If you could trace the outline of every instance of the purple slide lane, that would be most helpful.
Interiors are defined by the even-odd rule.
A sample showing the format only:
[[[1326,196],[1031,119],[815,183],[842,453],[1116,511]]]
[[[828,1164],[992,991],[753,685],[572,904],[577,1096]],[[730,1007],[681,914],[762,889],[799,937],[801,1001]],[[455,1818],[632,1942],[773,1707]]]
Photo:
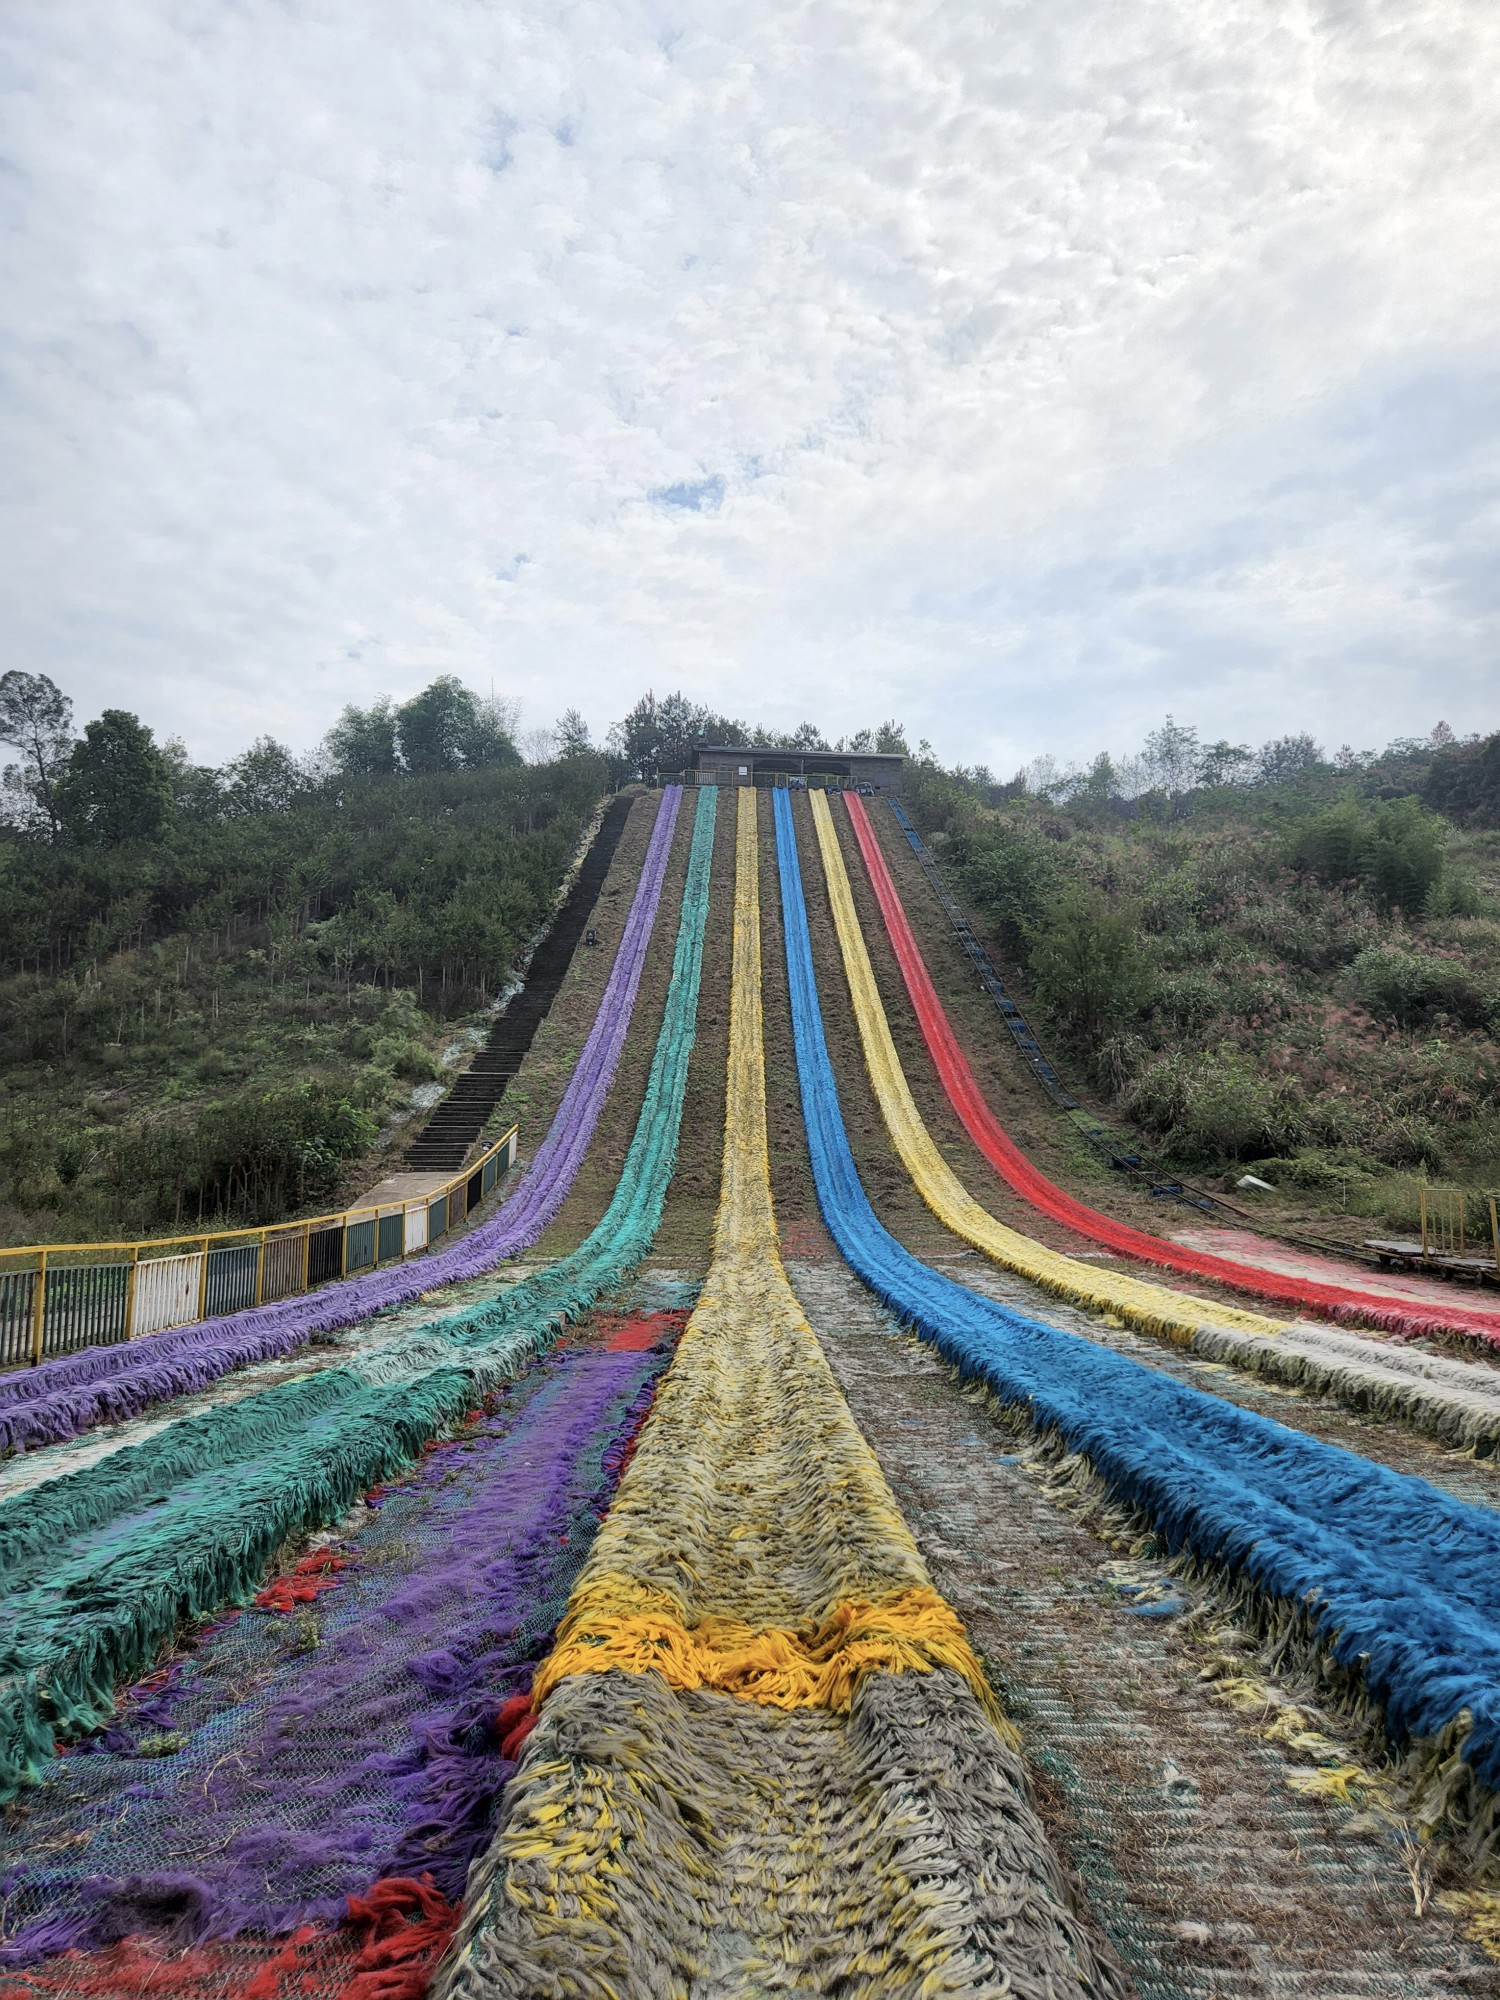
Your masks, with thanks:
[[[682,794],[680,785],[665,789],[614,965],[585,1047],[553,1120],[514,1193],[489,1220],[443,1251],[287,1300],[151,1335],[134,1342],[88,1348],[0,1379],[0,1451],[33,1449],[64,1440],[98,1423],[125,1420],[161,1400],[200,1389],[227,1373],[289,1353],[315,1334],[350,1325],[386,1308],[405,1304],[440,1286],[480,1276],[536,1241],[560,1208],[575,1178],[606,1098],[628,1030],[660,898]]]

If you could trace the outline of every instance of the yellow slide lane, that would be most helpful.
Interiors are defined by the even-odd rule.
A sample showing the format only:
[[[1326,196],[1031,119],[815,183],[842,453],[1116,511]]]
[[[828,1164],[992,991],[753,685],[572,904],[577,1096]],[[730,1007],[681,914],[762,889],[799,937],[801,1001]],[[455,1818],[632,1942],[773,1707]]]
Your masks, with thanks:
[[[891,1033],[864,940],[826,795],[813,791],[810,801],[836,928],[868,1073],[890,1138],[916,1188],[941,1223],[1002,1266],[1042,1286],[1055,1296],[1094,1312],[1111,1312],[1127,1323],[1186,1345],[1206,1325],[1276,1336],[1285,1331],[1285,1323],[1226,1304],[1201,1299],[1138,1279],[1098,1269],[1050,1249],[999,1222],[972,1197],[939,1151],[915,1105]]]
[[[631,1462],[570,1599],[553,1651],[535,1680],[537,1702],[571,1675],[615,1669],[659,1672],[674,1690],[711,1689],[784,1709],[814,1707],[843,1711],[868,1672],[954,1668],[1007,1731],[960,1620],[937,1591],[784,1273],[770,1188],[765,1109],[756,793],[746,788],[739,795],[726,1128],[714,1254],[707,1280]]]

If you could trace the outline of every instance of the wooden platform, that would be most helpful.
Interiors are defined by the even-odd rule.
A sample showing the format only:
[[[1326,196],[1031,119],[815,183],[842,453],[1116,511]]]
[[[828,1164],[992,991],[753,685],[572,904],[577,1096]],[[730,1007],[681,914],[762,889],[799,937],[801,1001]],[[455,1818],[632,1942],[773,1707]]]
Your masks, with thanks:
[[[1410,1269],[1430,1270],[1479,1282],[1500,1283],[1500,1269],[1493,1255],[1471,1256],[1456,1256],[1424,1251],[1420,1240],[1388,1239],[1365,1239],[1365,1247],[1375,1253],[1383,1265],[1394,1265]]]

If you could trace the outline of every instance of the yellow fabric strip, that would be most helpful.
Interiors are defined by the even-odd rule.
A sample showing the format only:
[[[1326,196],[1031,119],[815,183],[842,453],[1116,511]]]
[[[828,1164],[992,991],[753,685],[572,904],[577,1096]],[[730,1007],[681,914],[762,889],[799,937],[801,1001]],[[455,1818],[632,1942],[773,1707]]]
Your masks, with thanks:
[[[622,1578],[600,1578],[595,1590],[579,1593],[559,1630],[556,1646],[536,1678],[534,1692],[539,1701],[568,1675],[616,1668],[632,1673],[656,1671],[677,1691],[705,1688],[785,1709],[815,1706],[845,1712],[861,1677],[869,1671],[923,1671],[949,1666],[964,1675],[984,1696],[993,1719],[1009,1733],[980,1675],[960,1619],[933,1588],[911,1588],[879,1604],[845,1601],[821,1624],[801,1631],[758,1628],[735,1618],[708,1615],[690,1629],[665,1604],[630,1607],[631,1590]]]
[[[721,1190],[712,1266],[632,1460],[570,1599],[554,1650],[534,1683],[539,1699],[572,1674],[616,1668],[660,1672],[675,1689],[719,1689],[773,1706],[843,1708],[867,1672],[954,1668],[1000,1723],[999,1710],[958,1618],[938,1593],[786,1277],[779,1251],[770,1182],[765,1113],[756,794],[739,792],[728,1082]]]
[[[916,1188],[932,1212],[949,1229],[1001,1265],[1037,1283],[1054,1295],[1094,1312],[1111,1312],[1127,1323],[1186,1345],[1205,1326],[1231,1327],[1268,1336],[1284,1332],[1283,1322],[1215,1301],[1210,1302],[1122,1274],[1100,1270],[1052,1250],[999,1222],[972,1197],[939,1151],[915,1105],[894,1042],[863,937],[826,795],[814,791],[809,796],[835,924],[868,1073],[890,1138]]]

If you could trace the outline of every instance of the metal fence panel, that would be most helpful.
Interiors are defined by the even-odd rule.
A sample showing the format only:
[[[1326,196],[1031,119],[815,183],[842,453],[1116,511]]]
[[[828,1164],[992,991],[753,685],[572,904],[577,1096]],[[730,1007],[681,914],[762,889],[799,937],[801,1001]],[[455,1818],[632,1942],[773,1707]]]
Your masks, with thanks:
[[[309,1240],[308,1271],[308,1285],[312,1286],[341,1275],[344,1235],[344,1225],[340,1222],[332,1226],[312,1231]]]
[[[205,1317],[243,1310],[255,1304],[259,1245],[253,1243],[216,1248],[209,1252],[205,1305]]]
[[[514,1136],[508,1135],[496,1151],[439,1196],[381,1215],[341,1216],[316,1229],[293,1225],[263,1239],[156,1257],[149,1254],[154,1245],[101,1245],[131,1257],[93,1264],[48,1264],[42,1306],[41,1355],[59,1354],[87,1345],[146,1335],[284,1298],[316,1285],[412,1255],[454,1228],[490,1194],[510,1169],[515,1157]],[[38,1269],[0,1271],[0,1368],[23,1365],[35,1357]]]
[[[137,1267],[132,1331],[135,1337],[191,1322],[198,1317],[202,1253],[195,1252],[140,1262]]]
[[[62,1354],[83,1346],[120,1341],[125,1335],[129,1264],[123,1261],[97,1265],[53,1267],[48,1268],[43,1313],[43,1355]]]
[[[302,1291],[305,1232],[299,1229],[295,1233],[269,1238],[265,1244],[261,1283],[261,1301],[266,1304]]]
[[[374,1218],[367,1218],[358,1222],[351,1222],[347,1227],[344,1269],[346,1275],[371,1268],[375,1260],[375,1227]]]
[[[0,1274],[0,1366],[20,1364],[31,1359],[36,1275],[33,1271],[13,1271]]]

